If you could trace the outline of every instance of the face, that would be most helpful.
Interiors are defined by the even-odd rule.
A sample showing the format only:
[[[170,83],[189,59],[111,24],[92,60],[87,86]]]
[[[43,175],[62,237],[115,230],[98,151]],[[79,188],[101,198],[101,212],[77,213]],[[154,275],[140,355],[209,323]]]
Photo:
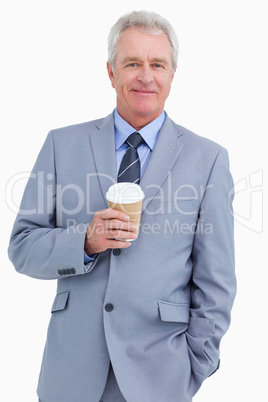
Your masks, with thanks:
[[[148,124],[160,115],[164,108],[165,101],[169,94],[175,71],[173,71],[172,62],[172,48],[168,38],[164,33],[157,35],[150,35],[133,28],[129,28],[124,31],[120,39],[115,62],[114,72],[108,62],[107,65],[108,72],[111,83],[117,94],[117,108],[120,115],[137,130]]]

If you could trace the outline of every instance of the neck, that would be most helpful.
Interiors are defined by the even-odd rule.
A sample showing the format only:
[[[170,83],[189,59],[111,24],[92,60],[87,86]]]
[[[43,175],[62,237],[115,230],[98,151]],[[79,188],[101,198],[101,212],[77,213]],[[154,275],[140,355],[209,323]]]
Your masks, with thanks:
[[[154,115],[146,116],[141,115],[129,116],[129,114],[122,113],[122,111],[117,108],[118,114],[129,124],[137,131],[138,131],[153,121],[158,117],[159,117],[162,112],[162,110]]]

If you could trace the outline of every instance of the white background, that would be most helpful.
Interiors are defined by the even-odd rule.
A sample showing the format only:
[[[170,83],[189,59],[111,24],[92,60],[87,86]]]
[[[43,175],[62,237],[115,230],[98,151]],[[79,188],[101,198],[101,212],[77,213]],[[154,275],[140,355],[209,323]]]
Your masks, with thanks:
[[[176,122],[223,145],[229,152],[232,172],[238,191],[235,202],[236,220],[236,252],[238,292],[232,316],[232,326],[222,342],[221,353],[222,366],[219,372],[205,382],[194,401],[199,402],[253,401],[260,402],[267,400],[267,258],[267,228],[263,206],[266,199],[267,153],[265,139],[268,133],[267,112],[268,82],[267,42],[268,34],[265,1],[165,0],[136,0],[131,8],[126,0],[96,2],[79,0],[13,1],[1,2],[0,18],[1,50],[1,177],[3,190],[1,200],[1,336],[0,349],[1,375],[0,400],[6,402],[33,402],[37,400],[35,392],[56,281],[39,281],[17,274],[8,259],[6,251],[15,215],[14,204],[19,204],[25,182],[21,180],[10,195],[10,179],[17,173],[30,171],[47,134],[50,129],[103,117],[112,111],[115,105],[115,95],[106,73],[106,40],[110,27],[124,12],[143,9],[159,12],[171,22],[179,37],[180,49],[178,68],[170,96],[166,104],[166,111]],[[4,196],[6,184],[8,188],[6,202]]]

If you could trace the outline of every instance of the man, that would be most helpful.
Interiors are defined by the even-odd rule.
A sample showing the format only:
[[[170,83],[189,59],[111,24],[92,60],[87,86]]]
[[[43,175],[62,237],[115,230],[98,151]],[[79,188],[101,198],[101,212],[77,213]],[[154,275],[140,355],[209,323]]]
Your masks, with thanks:
[[[9,257],[18,271],[35,278],[58,280],[57,294],[54,301],[37,391],[41,402],[96,402],[100,401],[155,402],[189,402],[201,386],[202,382],[218,368],[220,340],[228,328],[236,288],[234,266],[233,223],[229,193],[233,185],[229,170],[227,151],[216,143],[201,137],[174,123],[163,110],[176,69],[178,45],[176,35],[168,22],[156,13],[134,12],[120,18],[110,32],[108,74],[117,95],[117,107],[113,113],[104,119],[51,131],[40,153],[26,188],[19,213],[14,226],[9,249]],[[134,169],[145,195],[139,236],[125,213],[107,208],[106,193],[111,184],[121,180],[126,172],[131,175]],[[132,163],[125,162],[131,152],[137,157]]]

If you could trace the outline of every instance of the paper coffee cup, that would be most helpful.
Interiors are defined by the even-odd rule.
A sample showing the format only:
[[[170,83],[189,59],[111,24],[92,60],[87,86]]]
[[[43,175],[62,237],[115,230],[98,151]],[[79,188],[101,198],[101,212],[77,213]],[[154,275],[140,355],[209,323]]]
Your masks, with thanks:
[[[122,182],[120,183],[116,183],[109,188],[106,194],[106,198],[108,202],[109,207],[116,210],[122,211],[130,216],[130,221],[134,223],[137,227],[137,235],[139,232],[140,220],[141,216],[142,202],[144,198],[144,194],[140,186],[134,183],[126,182]],[[135,239],[120,239],[126,241],[132,241]]]

